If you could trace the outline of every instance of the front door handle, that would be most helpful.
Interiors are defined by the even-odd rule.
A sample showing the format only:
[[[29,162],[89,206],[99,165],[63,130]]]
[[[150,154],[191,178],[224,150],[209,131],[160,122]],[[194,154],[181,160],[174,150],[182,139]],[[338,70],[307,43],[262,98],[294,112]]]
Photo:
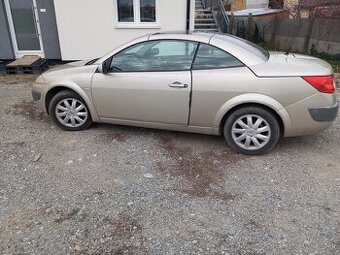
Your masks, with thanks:
[[[169,84],[169,87],[174,88],[186,88],[189,86],[186,84],[184,84],[180,82],[176,81],[176,82]]]

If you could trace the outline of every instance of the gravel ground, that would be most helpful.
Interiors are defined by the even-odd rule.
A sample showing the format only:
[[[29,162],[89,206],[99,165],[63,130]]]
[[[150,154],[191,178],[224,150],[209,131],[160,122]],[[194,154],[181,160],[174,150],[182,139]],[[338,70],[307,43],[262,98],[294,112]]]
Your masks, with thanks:
[[[233,153],[226,146],[222,137],[209,136],[99,124],[87,131],[74,133],[62,131],[53,124],[49,117],[39,112],[31,101],[30,90],[32,77],[19,78],[12,76],[0,80],[0,254],[208,254],[340,254],[340,119],[328,130],[316,136],[283,139],[275,150],[268,155],[260,157],[247,157]]]

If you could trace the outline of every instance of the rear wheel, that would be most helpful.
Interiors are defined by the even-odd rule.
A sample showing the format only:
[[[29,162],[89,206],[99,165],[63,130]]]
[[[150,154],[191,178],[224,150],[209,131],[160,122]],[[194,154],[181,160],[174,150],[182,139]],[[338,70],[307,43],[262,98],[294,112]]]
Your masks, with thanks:
[[[87,106],[84,101],[79,95],[74,92],[69,90],[65,90],[60,92],[53,97],[49,105],[49,112],[56,124],[65,130],[70,131],[75,131],[84,130],[90,127],[92,123],[91,116]]]
[[[250,155],[262,155],[272,150],[278,142],[280,135],[280,127],[277,118],[268,110],[258,107],[244,107],[234,111],[228,118],[225,123],[224,130],[224,136],[229,147],[234,150],[243,154]]]

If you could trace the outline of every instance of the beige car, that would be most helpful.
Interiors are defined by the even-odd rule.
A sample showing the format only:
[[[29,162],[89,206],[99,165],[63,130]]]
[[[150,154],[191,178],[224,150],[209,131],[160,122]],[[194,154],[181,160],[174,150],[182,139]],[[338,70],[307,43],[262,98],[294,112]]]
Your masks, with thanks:
[[[101,58],[86,62],[75,62],[50,70],[39,77],[33,87],[32,92],[33,98],[40,106],[42,110],[48,113],[61,128],[72,131],[82,130],[91,126],[92,122],[100,122],[217,135],[224,135],[228,145],[233,149],[244,154],[257,155],[269,152],[277,143],[281,136],[288,137],[313,134],[328,128],[336,118],[338,110],[338,104],[335,93],[335,85],[332,69],[328,63],[313,57],[288,53],[268,52],[248,42],[233,36],[209,33],[175,34],[161,34],[157,33],[139,38],[116,49]]]

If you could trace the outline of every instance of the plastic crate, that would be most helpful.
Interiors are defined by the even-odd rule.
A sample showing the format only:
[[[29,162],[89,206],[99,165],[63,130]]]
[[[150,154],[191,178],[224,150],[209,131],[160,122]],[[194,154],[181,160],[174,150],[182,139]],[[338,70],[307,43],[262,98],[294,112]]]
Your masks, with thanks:
[[[48,62],[44,59],[39,59],[39,60],[32,64],[33,65],[25,66],[6,66],[6,73],[9,74],[40,74],[45,71],[49,68]]]
[[[3,60],[1,61],[0,62],[0,74],[5,74],[7,73],[6,69],[6,65],[12,61],[8,60]]]

